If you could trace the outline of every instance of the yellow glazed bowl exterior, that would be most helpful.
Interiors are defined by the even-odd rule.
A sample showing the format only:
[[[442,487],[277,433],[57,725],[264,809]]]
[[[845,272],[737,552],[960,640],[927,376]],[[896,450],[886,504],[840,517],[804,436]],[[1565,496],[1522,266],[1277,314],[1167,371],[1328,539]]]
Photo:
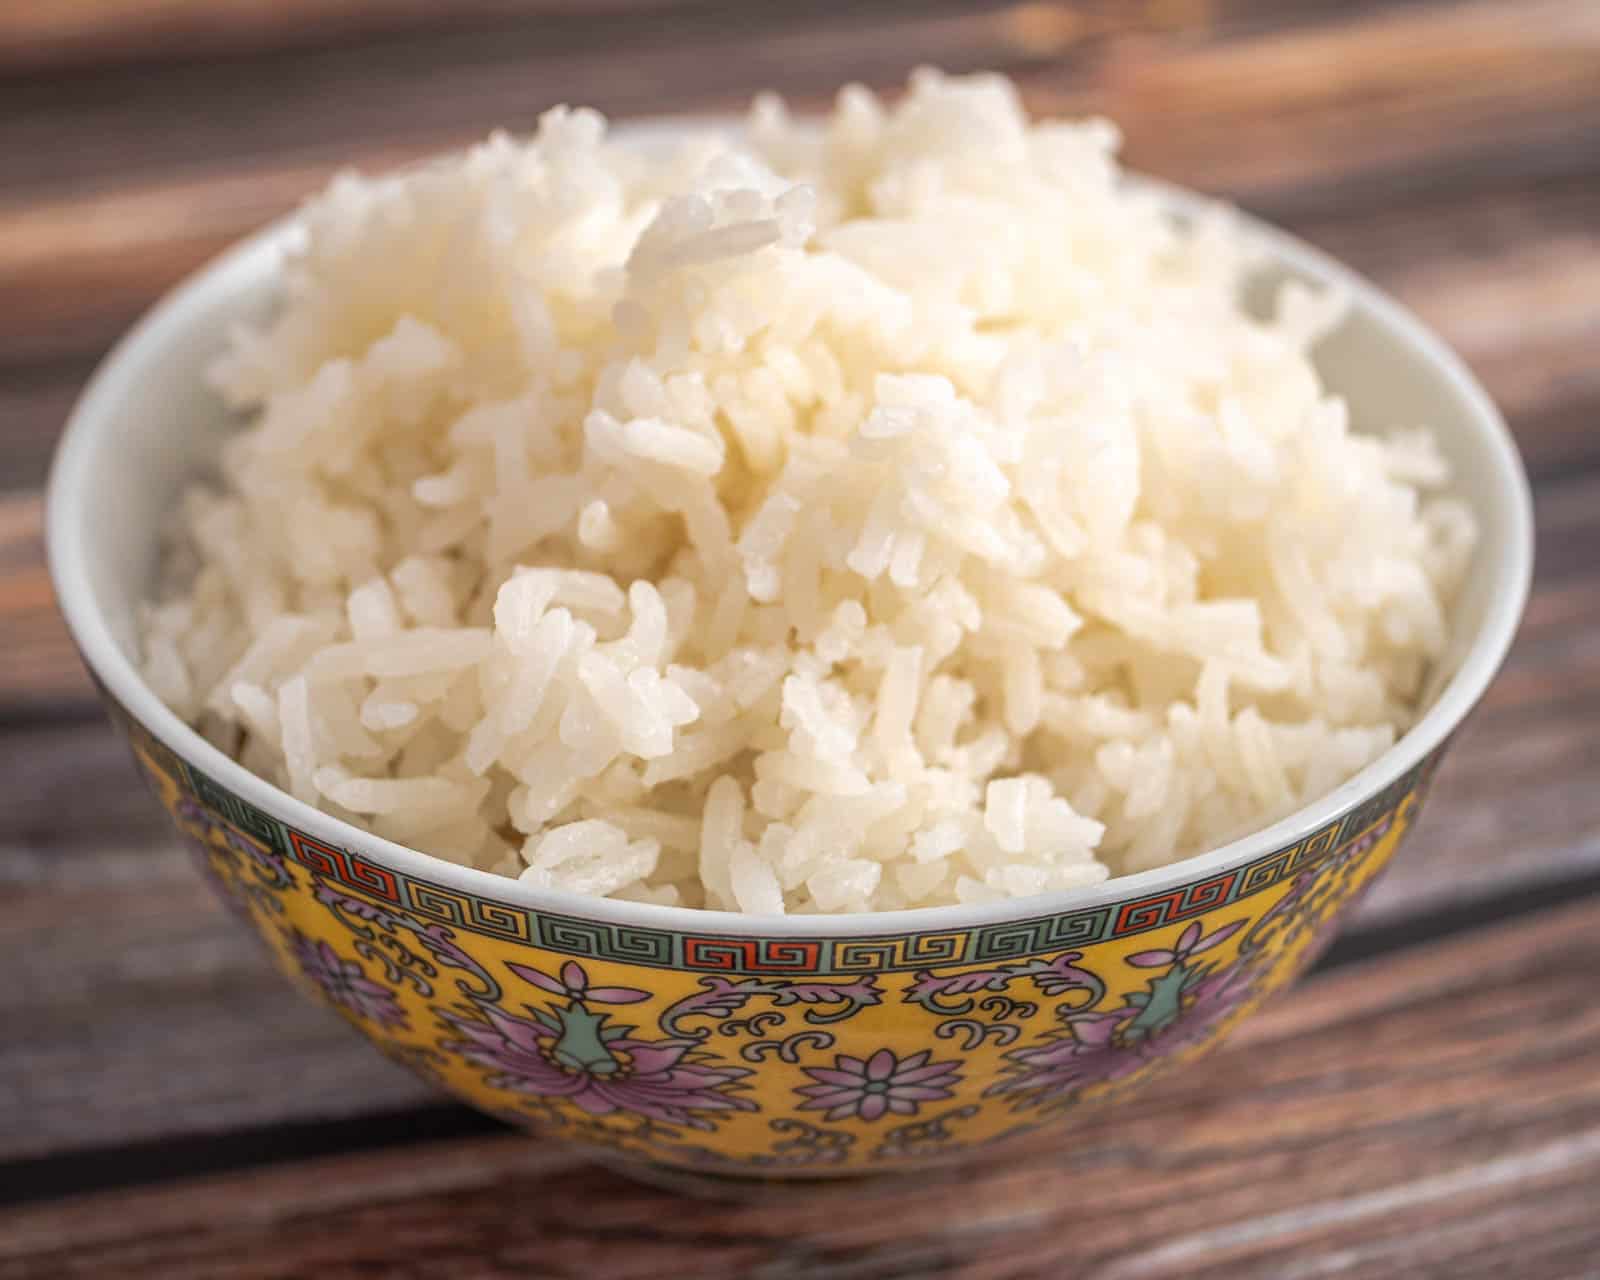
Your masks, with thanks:
[[[638,927],[530,909],[411,876],[297,830],[217,784],[123,715],[137,761],[224,898],[260,933],[281,969],[397,1060],[480,1109],[530,1129],[634,1159],[711,1174],[791,1176],[903,1170],[991,1146],[1120,1097],[1215,1044],[1244,1015],[1301,971],[1331,935],[1333,923],[1387,862],[1413,821],[1441,752],[1292,845],[1153,894],[964,929],[859,936],[765,937]]]

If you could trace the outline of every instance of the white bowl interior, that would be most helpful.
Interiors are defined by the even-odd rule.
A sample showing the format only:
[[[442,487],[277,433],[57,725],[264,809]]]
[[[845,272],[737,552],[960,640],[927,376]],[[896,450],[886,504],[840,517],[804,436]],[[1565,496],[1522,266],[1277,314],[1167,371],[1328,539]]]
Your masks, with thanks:
[[[64,611],[91,667],[125,706],[172,747],[242,794],[309,831],[407,869],[505,900],[667,925],[670,917],[695,918],[698,929],[743,925],[764,932],[870,932],[887,927],[943,927],[1088,905],[1183,881],[1227,863],[1243,861],[1321,825],[1356,797],[1375,791],[1422,759],[1466,714],[1498,667],[1520,618],[1531,574],[1532,519],[1526,479],[1509,434],[1493,406],[1459,361],[1417,321],[1367,283],[1285,233],[1247,219],[1248,231],[1267,245],[1281,273],[1349,288],[1356,302],[1350,319],[1318,349],[1316,361],[1329,386],[1347,400],[1360,430],[1425,425],[1433,429],[1454,470],[1456,488],[1478,514],[1482,539],[1470,579],[1453,608],[1451,649],[1430,683],[1431,709],[1394,749],[1336,792],[1288,819],[1225,848],[1087,891],[983,908],[942,908],[852,917],[805,916],[793,922],[541,894],[518,883],[415,854],[310,809],[228,762],[162,706],[136,674],[136,611],[153,584],[162,527],[183,489],[206,470],[230,424],[203,374],[232,327],[270,306],[278,267],[298,232],[291,222],[278,224],[232,250],[160,303],[107,358],[72,415],[52,472],[48,524],[52,569]],[[1200,207],[1198,197],[1162,188],[1179,213]]]

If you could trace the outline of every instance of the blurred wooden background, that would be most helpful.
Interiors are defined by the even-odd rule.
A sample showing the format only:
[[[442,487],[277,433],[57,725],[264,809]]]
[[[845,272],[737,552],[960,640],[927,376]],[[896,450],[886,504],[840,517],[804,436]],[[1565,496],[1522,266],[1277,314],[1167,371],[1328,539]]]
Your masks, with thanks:
[[[820,1276],[1600,1276],[1600,953],[1600,49],[1598,0],[1138,0],[978,4],[912,0],[0,0],[0,957],[0,1202],[0,1275]],[[951,1179],[738,1209],[683,1204],[528,1143],[438,1099],[283,987],[191,875],[105,726],[54,612],[39,545],[40,492],[54,437],[86,376],[120,333],[165,289],[237,237],[291,207],[342,165],[390,166],[574,101],[620,116],[739,108],[768,85],[813,108],[850,79],[891,90],[918,63],[1012,73],[1038,113],[1108,113],[1124,127],[1129,164],[1241,202],[1355,264],[1411,305],[1466,356],[1509,416],[1536,482],[1540,545],[1536,594],[1510,665],[1447,763],[1420,832],[1321,974],[1205,1066],[1059,1148]]]

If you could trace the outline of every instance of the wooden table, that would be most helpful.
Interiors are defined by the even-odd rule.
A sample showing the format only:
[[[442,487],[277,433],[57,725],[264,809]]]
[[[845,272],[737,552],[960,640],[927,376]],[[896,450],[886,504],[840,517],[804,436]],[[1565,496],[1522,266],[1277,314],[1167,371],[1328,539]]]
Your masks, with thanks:
[[[700,0],[15,0],[0,7],[0,956],[0,1276],[895,1277],[1600,1277],[1600,326],[1600,4],[1593,0],[1107,0],[1070,6]],[[1000,1165],[872,1188],[818,1189],[739,1207],[677,1200],[520,1137],[439,1098],[288,990],[194,876],[105,723],[54,613],[40,548],[40,487],[56,432],[87,373],[122,329],[165,288],[234,238],[288,207],[346,161],[385,166],[577,100],[620,114],[729,108],[771,83],[807,107],[850,78],[891,86],[916,62],[1011,71],[1037,111],[1110,113],[1124,124],[1132,164],[1238,200],[1346,258],[1402,297],[1464,352],[1509,415],[1538,486],[1539,572],[1529,615],[1508,666],[1447,763],[1419,836],[1315,975],[1208,1061],[1112,1116]]]

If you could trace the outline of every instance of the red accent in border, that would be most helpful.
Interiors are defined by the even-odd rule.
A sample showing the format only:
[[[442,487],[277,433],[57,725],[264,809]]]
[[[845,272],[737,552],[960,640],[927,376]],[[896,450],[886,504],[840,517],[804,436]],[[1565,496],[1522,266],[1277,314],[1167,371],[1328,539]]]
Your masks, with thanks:
[[[1219,877],[1148,898],[1122,904],[1111,937],[1142,931],[1177,921],[1213,908],[1227,900],[1239,873],[1234,871]]]
[[[348,887],[370,893],[396,904],[401,903],[395,874],[359,857],[288,828],[289,839],[297,860],[314,872],[337,880]]]
[[[821,949],[819,942],[811,941],[765,940],[718,937],[687,937],[684,941],[684,962],[686,967],[700,969],[761,971],[765,970],[811,972],[818,968]]]

